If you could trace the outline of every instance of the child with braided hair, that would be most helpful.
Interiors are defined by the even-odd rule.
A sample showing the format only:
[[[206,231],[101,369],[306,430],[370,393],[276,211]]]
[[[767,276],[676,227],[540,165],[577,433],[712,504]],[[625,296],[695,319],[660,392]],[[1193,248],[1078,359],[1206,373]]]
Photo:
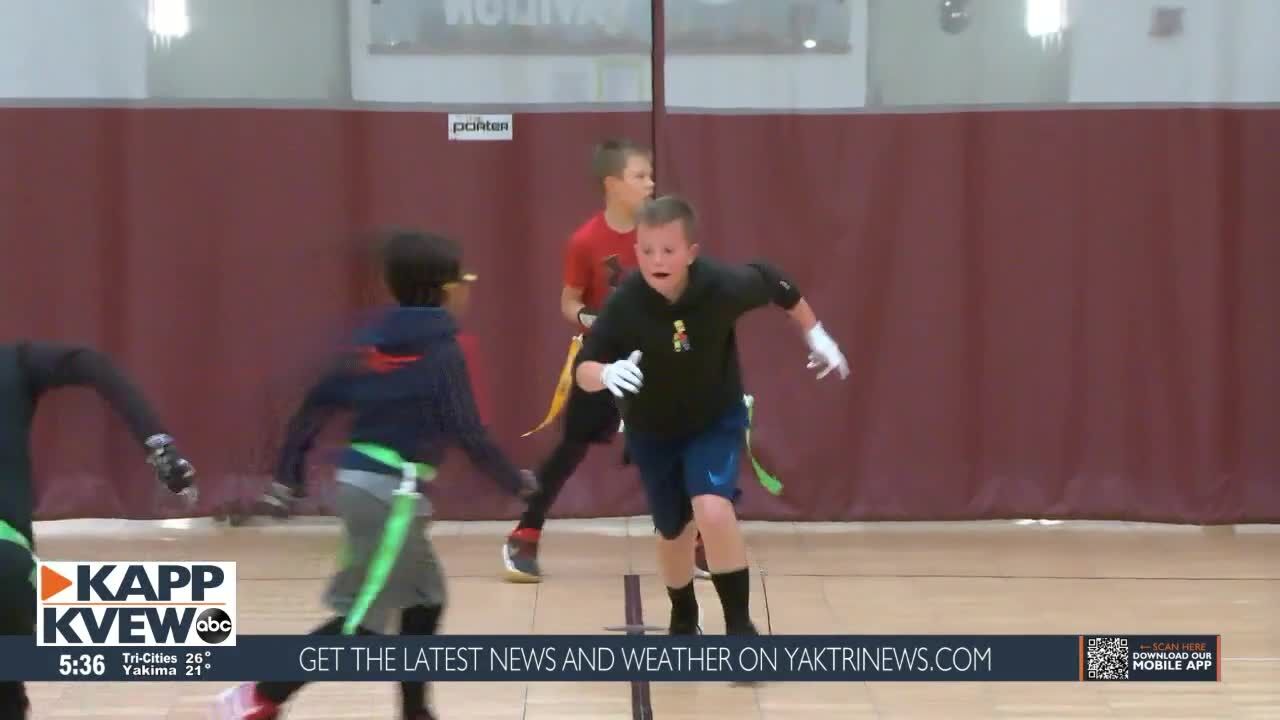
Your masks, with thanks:
[[[397,613],[401,635],[435,635],[446,601],[444,575],[428,535],[429,501],[419,494],[402,548],[392,560],[379,555],[379,546],[406,476],[430,479],[448,447],[458,444],[479,468],[505,490],[525,500],[538,489],[533,474],[518,470],[490,438],[477,409],[455,319],[451,311],[475,277],[461,271],[461,252],[455,243],[436,234],[397,231],[389,236],[384,249],[384,278],[398,305],[381,313],[357,333],[355,346],[340,354],[336,367],[313,387],[290,422],[272,494],[285,507],[302,494],[304,459],[325,423],[341,410],[354,413],[349,443],[339,459],[337,508],[345,529],[347,562],[330,583],[325,599],[336,615],[311,633],[321,635],[388,633]],[[304,682],[245,683],[220,695],[213,715],[220,720],[277,720],[285,704]],[[403,720],[436,720],[424,682],[401,682]],[[379,575],[372,569],[384,561],[389,568],[382,586],[369,588],[369,578]]]

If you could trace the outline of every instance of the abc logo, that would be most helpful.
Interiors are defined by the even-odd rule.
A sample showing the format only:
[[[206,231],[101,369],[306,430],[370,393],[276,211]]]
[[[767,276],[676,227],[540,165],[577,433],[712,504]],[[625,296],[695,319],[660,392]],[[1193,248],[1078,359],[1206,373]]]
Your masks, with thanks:
[[[196,634],[205,642],[211,644],[219,644],[223,642],[229,637],[232,630],[232,621],[228,614],[221,609],[213,608],[205,611],[198,616],[195,626]]]

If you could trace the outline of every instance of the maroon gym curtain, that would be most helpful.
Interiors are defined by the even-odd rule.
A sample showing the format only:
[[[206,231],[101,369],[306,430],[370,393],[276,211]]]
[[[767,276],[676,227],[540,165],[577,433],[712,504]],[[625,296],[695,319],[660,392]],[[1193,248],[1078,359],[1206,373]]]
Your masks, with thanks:
[[[532,466],[550,447],[555,431],[520,439],[544,414],[571,333],[556,311],[565,236],[598,205],[584,164],[591,144],[603,136],[657,137],[660,189],[687,194],[701,210],[706,251],[734,260],[768,255],[794,274],[853,363],[851,380],[816,383],[804,368],[805,348],[780,313],[763,311],[743,322],[740,335],[749,386],[758,399],[757,453],[787,486],[781,498],[767,496],[744,466],[744,517],[831,520],[1069,517],[1210,523],[1280,521],[1280,242],[1279,110],[1230,107],[1217,79],[1248,103],[1280,98],[1266,64],[1265,20],[1233,22],[1232,64],[1199,57],[1200,17],[1188,15],[1188,41],[1147,36],[1145,15],[1106,0],[1090,1],[1065,41],[1029,37],[1020,0],[983,3],[962,27],[939,28],[935,4],[902,2],[679,4],[663,18],[662,91],[653,92],[635,18],[626,20],[620,60],[588,33],[561,33],[577,54],[548,61],[549,46],[527,47],[496,65],[459,55],[491,30],[370,15],[408,5],[282,0],[265,16],[257,3],[191,0],[192,35],[163,43],[109,4],[57,21],[62,45],[7,43],[11,66],[43,69],[0,79],[0,157],[0,342],[24,336],[91,344],[108,352],[147,390],[202,472],[205,515],[266,485],[285,419],[326,354],[374,296],[363,233],[384,224],[422,224],[458,235],[480,280],[466,324],[481,346],[496,436],[520,463]],[[45,403],[34,434],[40,517],[153,517],[175,514],[116,421],[91,394],[68,390]],[[557,504],[555,516],[642,514],[645,504],[617,445],[593,454]],[[518,510],[456,456],[437,491],[442,518],[511,518]],[[512,142],[448,142],[446,114],[464,108],[516,112]],[[336,425],[313,458],[311,512],[325,512],[332,481],[326,451],[342,438]],[[425,26],[424,54],[365,51]],[[494,95],[452,105],[420,96],[422,86]],[[32,7],[12,24],[47,37],[50,21]],[[1107,98],[1143,104],[1140,109],[1092,109]],[[909,31],[920,49],[888,41]]]
[[[1065,110],[886,115],[670,115],[663,139],[663,178],[688,193],[702,211],[706,242],[717,252],[738,259],[767,255],[792,272],[852,361],[852,381],[814,383],[803,368],[804,350],[780,313],[759,313],[741,330],[747,376],[760,402],[758,444],[789,487],[776,501],[760,491],[748,495],[749,513],[800,519],[940,519],[1052,517],[1220,523],[1280,518],[1280,383],[1279,215],[1272,197],[1280,175],[1280,156],[1268,149],[1280,132],[1280,114],[1270,110]]]

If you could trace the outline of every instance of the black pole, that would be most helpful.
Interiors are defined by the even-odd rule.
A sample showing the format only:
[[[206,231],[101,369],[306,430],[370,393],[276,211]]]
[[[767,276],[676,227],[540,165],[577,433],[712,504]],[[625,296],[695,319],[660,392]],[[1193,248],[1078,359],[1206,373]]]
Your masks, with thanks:
[[[651,0],[651,93],[652,97],[651,110],[651,134],[650,147],[654,157],[654,172],[655,192],[662,165],[660,149],[666,112],[665,97],[665,0]]]

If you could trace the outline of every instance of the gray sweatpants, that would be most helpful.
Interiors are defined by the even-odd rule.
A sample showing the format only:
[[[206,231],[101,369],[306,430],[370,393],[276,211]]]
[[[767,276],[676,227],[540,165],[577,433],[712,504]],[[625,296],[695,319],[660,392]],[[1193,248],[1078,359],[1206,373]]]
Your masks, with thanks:
[[[343,469],[338,472],[336,508],[345,528],[345,545],[341,567],[332,580],[325,597],[327,604],[339,614],[345,615],[350,612],[368,575],[371,562],[381,542],[385,525],[390,513],[392,494],[400,481],[400,477],[354,470]],[[372,603],[360,625],[366,630],[379,633],[388,633],[399,629],[393,622],[400,610],[419,605],[444,605],[446,597],[443,572],[429,536],[430,502],[423,496],[402,549],[382,591]]]

